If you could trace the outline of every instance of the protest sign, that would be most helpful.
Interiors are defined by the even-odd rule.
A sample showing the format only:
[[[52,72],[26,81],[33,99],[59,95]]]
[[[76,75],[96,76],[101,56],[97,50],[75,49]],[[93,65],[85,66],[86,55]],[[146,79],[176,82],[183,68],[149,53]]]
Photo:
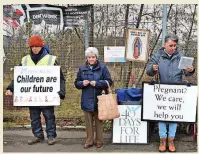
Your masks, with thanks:
[[[118,108],[120,113],[120,117],[113,120],[113,129],[112,142],[115,143],[136,144],[147,144],[148,142],[148,126],[147,122],[143,121],[141,121],[141,105],[118,105]]]
[[[147,83],[143,83],[143,92],[142,119],[144,120],[163,121],[184,122],[195,122],[196,120],[197,98],[197,86],[195,85],[188,86],[186,85],[179,85],[161,84],[157,84],[151,85]]]
[[[14,106],[49,106],[60,105],[60,99],[58,93],[60,90],[60,66],[16,66],[14,69],[14,96],[13,101]]]

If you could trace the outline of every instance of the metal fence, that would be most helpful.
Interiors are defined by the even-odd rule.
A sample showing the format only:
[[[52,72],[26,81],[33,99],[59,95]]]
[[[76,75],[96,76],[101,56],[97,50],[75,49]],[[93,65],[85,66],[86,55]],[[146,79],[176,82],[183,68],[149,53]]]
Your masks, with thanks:
[[[150,52],[152,53],[161,47],[162,25],[162,20],[163,6],[158,4],[152,5],[147,5],[130,4],[126,5],[93,5],[90,12],[88,14],[88,34],[89,46],[93,46],[97,47],[100,53],[99,56],[99,61],[104,62],[104,46],[125,46],[125,36],[124,32],[126,28],[137,28],[150,30]],[[55,30],[54,32],[50,32],[47,26],[39,33],[50,46],[50,53],[57,56],[66,80],[66,99],[61,102],[61,106],[56,107],[57,121],[61,125],[81,125],[83,122],[82,113],[80,109],[80,101],[81,91],[74,88],[74,82],[76,75],[79,66],[86,62],[84,54],[85,48],[85,20],[83,19],[79,21],[80,26],[76,28],[61,30]],[[185,55],[194,57],[194,67],[197,69],[197,5],[191,4],[176,5],[167,5],[167,29],[168,33],[175,33],[179,38],[179,47]],[[3,70],[4,74],[4,94],[6,89],[13,77],[13,68],[21,62],[22,57],[29,53],[29,49],[27,45],[28,39],[29,36],[36,33],[34,27],[31,23],[27,23],[13,31],[12,35],[4,36],[4,50],[6,57]],[[125,63],[106,63],[109,70],[114,81],[114,85],[113,89],[129,87],[141,87],[142,81],[151,80],[151,78],[146,75],[145,70],[146,63],[140,62],[134,62],[128,61]],[[21,124],[29,118],[27,107],[12,107],[12,97],[4,96],[4,121],[14,121]],[[188,78],[192,82],[197,84],[197,70],[193,77]],[[8,12],[4,11],[5,16]],[[133,75],[133,81],[130,76]]]

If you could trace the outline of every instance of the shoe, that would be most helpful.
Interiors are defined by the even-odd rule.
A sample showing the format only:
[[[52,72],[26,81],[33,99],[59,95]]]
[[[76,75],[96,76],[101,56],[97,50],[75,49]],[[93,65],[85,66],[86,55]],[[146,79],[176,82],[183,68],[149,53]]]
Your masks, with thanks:
[[[31,140],[28,141],[28,145],[31,145],[44,141],[44,136],[42,137],[35,137]]]
[[[168,146],[169,152],[175,152],[176,150],[174,143],[174,138],[168,138]]]
[[[94,145],[92,145],[85,143],[84,146],[85,149],[87,149],[93,146]]]
[[[166,150],[166,138],[160,138],[159,152],[165,152]]]
[[[56,142],[55,138],[50,137],[50,139],[49,137],[47,143],[48,141],[48,145],[54,145]]]
[[[103,143],[97,143],[96,146],[97,148],[101,148],[103,145]]]

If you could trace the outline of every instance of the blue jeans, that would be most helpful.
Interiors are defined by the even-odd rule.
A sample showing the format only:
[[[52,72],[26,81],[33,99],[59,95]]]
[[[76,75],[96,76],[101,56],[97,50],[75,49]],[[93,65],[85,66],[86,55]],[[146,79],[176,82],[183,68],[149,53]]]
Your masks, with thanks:
[[[55,117],[54,112],[54,106],[48,106],[46,107],[29,107],[31,123],[32,133],[33,131],[34,136],[38,137],[42,137],[44,136],[42,128],[41,119],[40,115],[42,111],[42,113],[45,119],[46,124],[46,128],[47,138],[55,138],[57,136],[56,131]]]
[[[159,122],[159,134],[160,138],[167,138],[167,130],[166,125],[167,123],[165,122]],[[170,138],[175,138],[176,131],[177,127],[177,123],[168,123],[169,125],[169,129],[168,136]]]

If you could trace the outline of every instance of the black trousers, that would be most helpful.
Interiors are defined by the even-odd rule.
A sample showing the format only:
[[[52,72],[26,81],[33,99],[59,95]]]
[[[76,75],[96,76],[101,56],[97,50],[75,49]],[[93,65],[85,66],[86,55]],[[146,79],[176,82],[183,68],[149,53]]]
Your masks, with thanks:
[[[56,138],[57,134],[56,133],[56,127],[54,111],[54,106],[49,106],[45,107],[41,106],[43,107],[29,107],[31,123],[32,133],[33,131],[34,136],[39,137],[40,137],[44,136],[41,121],[41,113],[42,113],[45,119],[46,127],[47,138]]]

